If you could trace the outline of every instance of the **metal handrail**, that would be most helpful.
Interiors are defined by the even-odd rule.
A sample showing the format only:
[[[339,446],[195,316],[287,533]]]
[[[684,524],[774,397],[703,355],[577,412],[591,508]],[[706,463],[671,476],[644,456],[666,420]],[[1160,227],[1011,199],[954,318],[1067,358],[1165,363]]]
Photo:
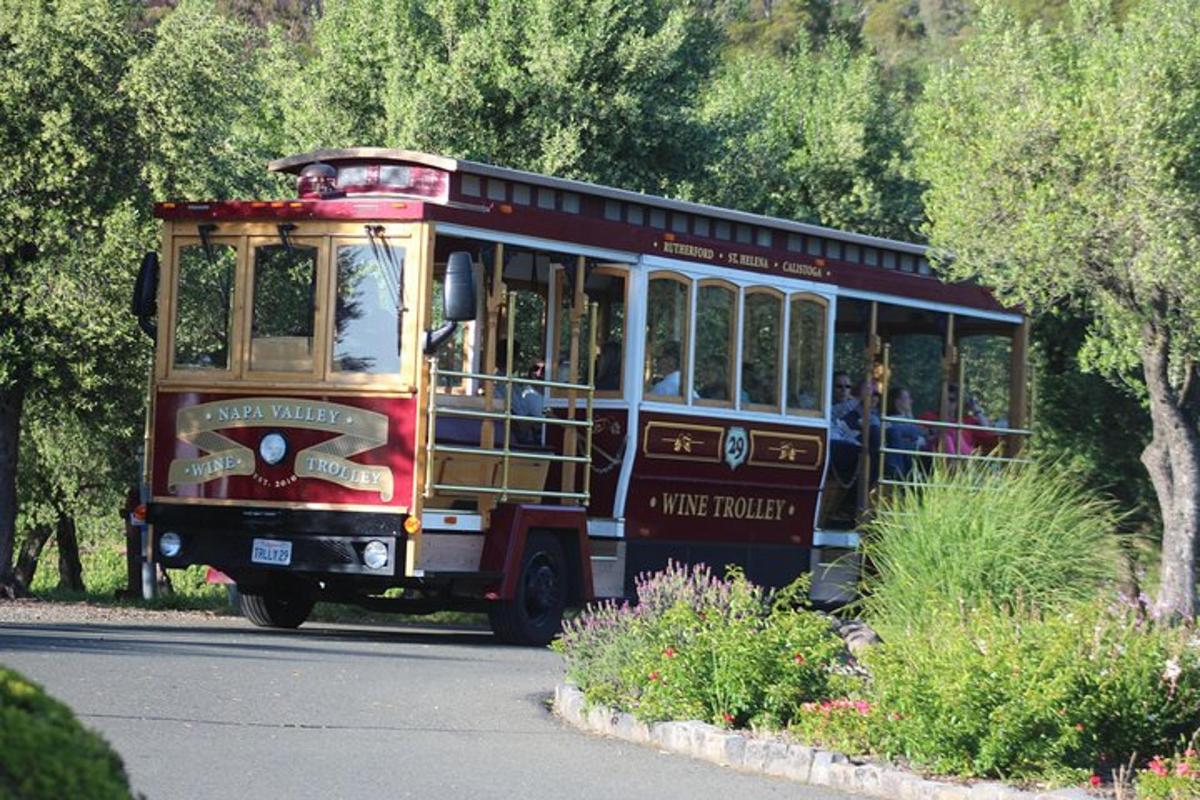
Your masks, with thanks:
[[[891,448],[884,445],[880,447],[881,454],[888,454],[911,455],[921,457],[929,457],[956,460],[971,460],[1008,463],[1031,463],[1032,460],[1027,458],[1000,456],[991,454],[953,453],[895,448]]]
[[[502,501],[511,497],[546,497],[576,500],[585,505],[590,501],[590,474],[594,387],[594,357],[597,313],[597,306],[593,303],[590,331],[592,342],[588,350],[588,384],[528,378],[504,374],[488,374],[462,370],[440,370],[435,357],[429,357],[429,384],[428,421],[424,496],[428,498],[438,491],[499,496]],[[553,491],[543,488],[516,488],[509,485],[511,464],[514,459],[584,465],[583,492]],[[566,418],[513,414],[514,385],[585,392],[586,410],[584,419],[574,419],[574,403]],[[485,456],[499,459],[502,465],[500,486],[447,484],[434,482],[434,459],[438,453]],[[577,428],[585,429],[585,456],[515,450],[512,446],[513,422],[525,422],[537,425],[557,425],[566,429],[565,437],[573,437]],[[503,422],[502,446],[497,447],[437,444],[436,427],[439,413],[462,418]],[[462,406],[439,407],[438,381],[441,376],[479,381],[490,387],[485,409]],[[507,334],[508,350],[505,364],[512,366],[516,294],[508,293]],[[491,398],[497,384],[502,388],[503,412],[491,411]]]
[[[977,425],[950,421],[921,419],[888,415],[881,415],[880,419],[884,422],[912,424],[923,427],[927,426],[954,429],[996,433],[1000,435],[1020,435],[1031,436],[1034,432],[1029,429]]]

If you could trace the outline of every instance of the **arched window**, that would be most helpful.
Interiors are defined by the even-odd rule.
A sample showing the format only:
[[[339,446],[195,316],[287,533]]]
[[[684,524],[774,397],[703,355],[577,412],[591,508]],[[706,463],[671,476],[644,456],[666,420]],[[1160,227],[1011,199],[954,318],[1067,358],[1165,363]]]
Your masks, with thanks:
[[[704,280],[699,283],[696,310],[696,333],[694,370],[695,396],[701,405],[733,406],[735,381],[738,301],[737,287],[721,280]]]
[[[690,298],[691,283],[688,279],[674,273],[661,272],[650,275],[647,294],[647,322],[644,372],[646,398],[657,401],[683,402],[688,381],[687,368],[689,362]]]
[[[777,412],[782,409],[781,394],[783,314],[783,295],[778,291],[764,287],[752,287],[745,291],[741,375],[741,408]]]
[[[826,393],[824,385],[828,302],[817,295],[797,294],[790,297],[787,390],[787,408],[789,413],[801,415],[823,415]]]

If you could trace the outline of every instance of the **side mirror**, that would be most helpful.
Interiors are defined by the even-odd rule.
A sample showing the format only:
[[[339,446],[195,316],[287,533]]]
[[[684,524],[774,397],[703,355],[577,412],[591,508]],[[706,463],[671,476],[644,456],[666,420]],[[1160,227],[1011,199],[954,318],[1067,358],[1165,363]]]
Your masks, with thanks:
[[[443,315],[445,322],[435,330],[427,332],[423,351],[428,355],[436,353],[439,348],[453,336],[459,323],[474,320],[476,316],[476,304],[473,262],[471,255],[467,252],[459,251],[450,254],[447,262],[443,292]]]
[[[159,258],[156,252],[151,251],[144,255],[134,287],[131,308],[132,314],[138,318],[139,326],[153,339],[156,334],[156,327],[151,320],[157,314],[157,294],[159,279]]]
[[[451,322],[464,322],[474,320],[476,316],[475,284],[472,258],[469,253],[460,251],[450,254],[447,262],[443,295],[445,320]]]

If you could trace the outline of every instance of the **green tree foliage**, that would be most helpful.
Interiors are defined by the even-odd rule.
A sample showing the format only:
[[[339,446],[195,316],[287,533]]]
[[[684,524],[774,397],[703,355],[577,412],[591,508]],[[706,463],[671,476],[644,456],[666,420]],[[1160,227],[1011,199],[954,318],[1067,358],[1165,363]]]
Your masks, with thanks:
[[[1073,302],[1093,317],[1086,353],[1090,364],[1111,374],[1135,375],[1146,387],[1154,434],[1142,457],[1155,485],[1164,526],[1161,606],[1188,618],[1195,614],[1195,545],[1200,524],[1200,374],[1195,359],[1200,335],[1200,99],[1200,4],[1146,0],[1120,27],[1110,21],[1111,10],[1098,0],[1079,0],[1072,23],[1052,31],[1020,25],[1012,15],[993,8],[982,16],[979,35],[963,50],[961,63],[934,76],[918,114],[918,169],[930,187],[925,199],[933,244],[954,250],[954,260],[942,265],[951,277],[974,278],[997,288],[1001,296],[1036,310]]]
[[[111,278],[105,267],[82,248],[104,240],[103,218],[134,192],[129,157],[134,148],[133,115],[119,84],[134,48],[132,4],[78,0],[26,2],[0,1],[0,135],[0,253],[0,397],[0,591],[13,592],[11,566],[16,514],[16,472],[22,411],[27,396],[57,385],[73,386],[75,378],[100,368],[90,357],[93,346],[111,332],[92,327],[95,289]]]
[[[714,60],[720,38],[710,18],[667,2],[600,0],[501,0],[493,3],[348,0],[330,7],[313,32],[316,55],[298,74],[290,92],[286,118],[292,145],[298,148],[365,145],[397,146],[483,160],[575,178],[599,180],[633,188],[654,189],[687,172],[698,139],[694,121],[686,111]]]
[[[834,41],[819,53],[805,46],[789,57],[746,53],[726,64],[705,92],[699,115],[711,139],[709,160],[693,191],[706,202],[877,234],[904,236],[916,226],[919,212],[916,187],[905,174],[905,112],[893,103],[870,56],[852,54],[847,44]]]

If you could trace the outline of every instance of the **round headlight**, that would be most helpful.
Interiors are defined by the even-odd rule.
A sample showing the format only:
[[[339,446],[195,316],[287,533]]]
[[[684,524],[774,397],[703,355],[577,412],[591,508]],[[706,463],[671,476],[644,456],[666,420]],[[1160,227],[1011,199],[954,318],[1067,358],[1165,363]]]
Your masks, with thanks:
[[[159,538],[159,550],[162,555],[169,558],[177,556],[180,552],[182,548],[182,544],[181,537],[176,532],[164,532]]]
[[[366,544],[363,551],[363,561],[368,568],[375,569],[380,569],[387,565],[388,561],[388,549],[386,544],[377,540],[373,540]]]
[[[287,452],[287,442],[282,434],[276,432],[272,432],[263,436],[260,442],[259,449],[259,454],[265,463],[271,465],[276,465],[283,459]]]

